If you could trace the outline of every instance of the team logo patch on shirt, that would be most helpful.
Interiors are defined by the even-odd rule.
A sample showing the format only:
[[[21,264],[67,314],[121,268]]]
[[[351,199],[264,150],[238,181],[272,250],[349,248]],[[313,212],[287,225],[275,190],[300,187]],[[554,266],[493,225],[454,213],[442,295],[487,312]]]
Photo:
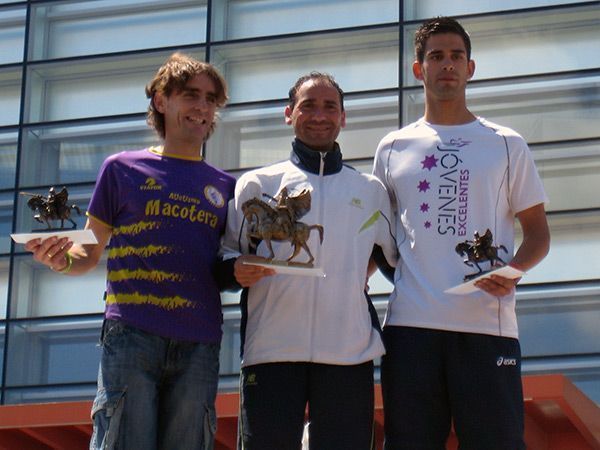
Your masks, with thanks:
[[[350,204],[351,206],[363,209],[362,200],[354,197],[351,201]]]
[[[152,177],[148,177],[143,185],[140,186],[140,190],[161,190],[162,186],[157,184],[156,180]]]
[[[220,208],[225,205],[225,200],[223,196],[219,190],[215,187],[211,185],[207,185],[204,190],[204,194],[207,200],[214,206]]]

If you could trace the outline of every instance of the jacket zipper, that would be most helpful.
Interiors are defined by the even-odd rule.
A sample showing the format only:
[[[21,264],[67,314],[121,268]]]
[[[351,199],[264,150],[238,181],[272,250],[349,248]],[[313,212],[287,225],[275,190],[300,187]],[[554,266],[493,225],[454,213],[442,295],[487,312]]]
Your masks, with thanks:
[[[320,159],[318,185],[319,207],[317,218],[317,223],[323,224],[324,212],[324,169],[326,152],[320,152]],[[318,280],[315,278],[313,286],[312,320],[311,321],[310,356],[311,363],[314,361],[314,343],[316,315],[317,306],[319,291]],[[315,253],[315,264],[320,264],[322,251],[320,244]]]

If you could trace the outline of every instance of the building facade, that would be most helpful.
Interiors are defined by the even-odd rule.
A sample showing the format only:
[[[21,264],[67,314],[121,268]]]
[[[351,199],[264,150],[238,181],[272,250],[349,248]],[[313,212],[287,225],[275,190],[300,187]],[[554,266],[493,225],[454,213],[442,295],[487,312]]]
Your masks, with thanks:
[[[553,240],[550,255],[524,278],[518,290],[517,305],[523,352],[523,373],[562,373],[600,404],[600,41],[600,1],[511,0],[500,2],[489,0],[177,0],[36,0],[20,1],[0,0],[0,404],[86,399],[93,397],[100,353],[97,345],[102,318],[105,265],[82,277],[63,277],[40,266],[9,238],[12,232],[28,232],[35,226],[22,192],[46,194],[50,186],[69,188],[70,200],[86,209],[101,162],[112,153],[146,147],[157,140],[145,123],[145,85],[168,55],[178,49],[215,64],[228,80],[231,99],[204,151],[208,161],[237,175],[248,169],[282,159],[288,156],[293,133],[283,120],[286,92],[300,74],[315,70],[332,73],[346,92],[347,125],[339,140],[346,159],[360,170],[370,172],[376,144],[386,133],[418,118],[423,113],[423,90],[411,74],[413,32],[424,19],[442,14],[458,17],[471,34],[477,70],[467,93],[472,112],[517,130],[529,143],[551,202],[546,206]],[[236,389],[239,366],[239,323],[238,294],[227,294],[223,297],[225,321],[221,360],[221,390]],[[391,286],[378,275],[370,286],[382,318]],[[86,218],[75,217],[81,229]]]

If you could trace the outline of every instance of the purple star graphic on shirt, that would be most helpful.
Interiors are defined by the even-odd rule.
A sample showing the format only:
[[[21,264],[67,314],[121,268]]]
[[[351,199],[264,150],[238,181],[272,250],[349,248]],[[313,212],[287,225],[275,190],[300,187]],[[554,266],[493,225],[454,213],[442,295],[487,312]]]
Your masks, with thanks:
[[[424,227],[427,229],[429,229],[431,226],[431,222],[427,221],[424,223]]]
[[[432,154],[433,155],[426,156],[424,160],[420,162],[423,166],[423,170],[427,169],[429,172],[432,168],[437,167],[437,163],[438,159]]]
[[[427,180],[423,180],[419,182],[418,187],[419,192],[425,192],[430,189],[430,184]]]
[[[422,203],[420,206],[420,211],[423,212],[427,212],[429,209],[429,205],[426,203]]]

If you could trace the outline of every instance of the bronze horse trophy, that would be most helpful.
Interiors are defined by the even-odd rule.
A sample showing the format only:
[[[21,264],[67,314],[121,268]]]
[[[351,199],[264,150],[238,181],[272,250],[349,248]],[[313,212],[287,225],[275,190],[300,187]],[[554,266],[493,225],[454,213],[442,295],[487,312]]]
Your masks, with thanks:
[[[64,186],[61,191],[56,193],[54,187],[50,187],[48,196],[23,192],[19,194],[32,197],[27,202],[28,207],[35,212],[34,219],[40,223],[45,223],[47,227],[46,231],[64,229],[64,222],[67,221],[72,224],[72,229],[76,228],[77,224],[70,218],[71,212],[74,208],[80,216],[81,212],[77,205],[67,205],[68,197],[68,191]],[[60,228],[52,228],[51,222],[60,220]]]
[[[498,256],[498,249],[508,253],[507,249],[503,245],[497,246],[493,246],[493,237],[491,231],[487,229],[484,235],[480,235],[476,230],[473,241],[467,240],[458,244],[454,250],[461,256],[466,256],[463,262],[468,266],[477,268],[479,272],[464,276],[465,282],[470,280],[482,274],[487,272],[482,269],[479,263],[487,261],[490,263],[490,268],[501,267],[507,264]]]
[[[276,197],[264,196],[277,202],[274,207],[268,203],[257,198],[253,198],[243,203],[242,210],[244,217],[248,224],[246,235],[252,248],[257,248],[256,240],[264,241],[269,253],[268,259],[272,261],[275,255],[272,246],[272,241],[290,241],[294,251],[285,263],[312,267],[314,258],[307,244],[311,231],[317,229],[321,244],[323,240],[323,227],[319,225],[309,225],[297,220],[310,210],[311,199],[310,192],[305,189],[295,196],[288,195],[288,191],[285,186]],[[291,262],[300,252],[303,248],[310,258],[306,263]]]

